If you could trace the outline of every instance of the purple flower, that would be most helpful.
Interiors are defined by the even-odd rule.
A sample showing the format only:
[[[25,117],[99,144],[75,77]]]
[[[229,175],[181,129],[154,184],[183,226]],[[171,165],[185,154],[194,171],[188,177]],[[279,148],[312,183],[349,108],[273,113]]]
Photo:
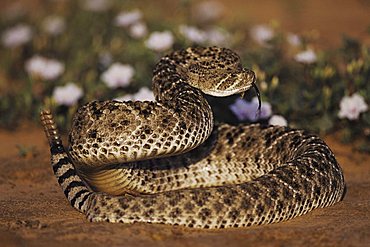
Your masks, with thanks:
[[[257,97],[254,97],[251,102],[248,102],[242,99],[237,99],[234,104],[230,105],[229,107],[231,111],[235,114],[239,121],[242,121],[249,120],[254,122],[261,119],[265,119],[271,116],[272,113],[271,106],[268,102],[262,102],[261,106],[261,110],[259,114],[258,111],[258,101]]]

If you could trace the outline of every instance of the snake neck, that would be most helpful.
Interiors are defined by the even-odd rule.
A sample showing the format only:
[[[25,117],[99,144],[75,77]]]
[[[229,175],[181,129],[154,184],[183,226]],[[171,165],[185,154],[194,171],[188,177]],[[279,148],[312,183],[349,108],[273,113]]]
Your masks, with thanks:
[[[188,108],[188,105],[196,107],[205,107],[204,112],[211,112],[211,108],[206,100],[202,91],[201,90],[190,85],[189,76],[186,72],[186,67],[182,66],[180,62],[174,59],[170,55],[161,59],[155,68],[152,82],[153,92],[157,101],[172,105],[172,107],[181,108]],[[207,116],[212,120],[212,115]],[[185,102],[186,107],[181,106]]]
[[[187,61],[181,60],[176,60],[173,53],[162,58],[155,68],[152,82],[153,92],[158,103],[170,109],[173,109],[175,113],[181,115],[185,119],[192,119],[192,122],[203,123],[198,126],[207,130],[203,137],[203,141],[207,139],[213,130],[214,122],[212,109],[201,90],[189,84],[189,76],[183,64],[187,64]]]

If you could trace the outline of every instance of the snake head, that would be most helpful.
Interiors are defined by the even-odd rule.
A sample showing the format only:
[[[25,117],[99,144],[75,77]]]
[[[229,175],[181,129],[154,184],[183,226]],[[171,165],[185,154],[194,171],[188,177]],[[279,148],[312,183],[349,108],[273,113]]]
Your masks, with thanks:
[[[244,68],[238,68],[231,71],[227,69],[223,70],[219,70],[215,75],[210,76],[208,75],[202,78],[192,78],[193,82],[197,80],[197,83],[189,83],[202,90],[206,94],[213,96],[220,97],[224,97],[236,94],[241,94],[243,93],[252,87],[256,88],[255,82],[256,80],[256,75],[252,70]]]

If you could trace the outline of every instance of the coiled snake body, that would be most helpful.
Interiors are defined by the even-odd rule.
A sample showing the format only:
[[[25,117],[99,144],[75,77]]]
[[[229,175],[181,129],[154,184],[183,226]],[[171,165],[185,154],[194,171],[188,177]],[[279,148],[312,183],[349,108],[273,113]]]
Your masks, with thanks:
[[[64,149],[51,113],[47,110],[41,112],[41,118],[51,149],[51,163],[58,181],[71,205],[88,216],[88,220],[130,223],[137,222],[160,223],[202,228],[242,227],[283,221],[308,212],[316,208],[329,206],[342,199],[345,187],[343,174],[331,150],[321,139],[304,131],[275,126],[249,125],[231,126],[227,124],[214,125],[212,111],[203,95],[224,96],[243,92],[254,86],[255,76],[253,72],[242,67],[238,56],[229,49],[212,47],[208,48],[191,48],[174,52],[162,58],[155,68],[153,79],[153,90],[156,98],[156,102],[119,102],[115,101],[91,102],[79,109],[74,118],[69,138],[70,142],[68,153]]]

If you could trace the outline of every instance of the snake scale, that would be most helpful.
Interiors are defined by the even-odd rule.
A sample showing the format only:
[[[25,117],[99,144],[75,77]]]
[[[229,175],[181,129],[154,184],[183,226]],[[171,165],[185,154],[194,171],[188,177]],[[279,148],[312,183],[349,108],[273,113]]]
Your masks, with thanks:
[[[316,208],[327,207],[341,200],[345,190],[343,173],[331,150],[320,138],[305,131],[276,126],[266,126],[257,124],[232,126],[225,123],[214,124],[212,111],[203,94],[226,96],[243,92],[254,86],[256,78],[253,71],[243,68],[238,55],[229,49],[214,47],[198,47],[175,51],[161,58],[155,68],[152,83],[156,100],[139,102],[97,101],[91,102],[80,108],[74,117],[70,134],[68,151],[64,148],[51,112],[47,110],[41,111],[41,120],[50,145],[52,168],[57,179],[71,205],[86,215],[89,220],[95,222],[101,221],[131,223],[137,222],[160,223],[200,228],[218,228],[241,227],[279,222],[304,214]]]

